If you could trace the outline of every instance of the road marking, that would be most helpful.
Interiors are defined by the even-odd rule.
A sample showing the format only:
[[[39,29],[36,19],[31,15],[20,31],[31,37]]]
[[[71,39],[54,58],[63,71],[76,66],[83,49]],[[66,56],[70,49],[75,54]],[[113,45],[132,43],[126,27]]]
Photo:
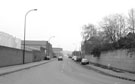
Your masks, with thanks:
[[[120,84],[120,82],[116,82],[113,84]]]
[[[65,71],[64,70],[64,63],[62,64],[62,68],[61,72]]]
[[[69,64],[70,64],[69,60],[68,63]]]
[[[64,65],[63,63],[62,69],[64,69]]]

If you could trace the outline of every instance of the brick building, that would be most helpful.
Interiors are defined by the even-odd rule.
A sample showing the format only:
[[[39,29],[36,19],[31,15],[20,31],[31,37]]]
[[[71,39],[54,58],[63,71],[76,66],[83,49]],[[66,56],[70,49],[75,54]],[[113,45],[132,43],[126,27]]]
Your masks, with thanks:
[[[49,41],[42,41],[30,40],[26,40],[25,43],[25,49],[31,51],[40,51],[41,53],[41,59],[44,59],[45,56],[49,56],[52,57],[53,55],[52,49],[52,45],[49,43],[47,42]],[[24,45],[24,41],[21,42],[22,48],[23,50]]]

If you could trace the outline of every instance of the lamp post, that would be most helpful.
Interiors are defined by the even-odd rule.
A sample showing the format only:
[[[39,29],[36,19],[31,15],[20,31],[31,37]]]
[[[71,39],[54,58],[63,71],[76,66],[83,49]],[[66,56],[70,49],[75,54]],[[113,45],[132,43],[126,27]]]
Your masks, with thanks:
[[[37,9],[32,9],[28,11],[27,11],[25,15],[24,26],[24,44],[23,48],[24,46],[23,51],[23,65],[25,62],[25,43],[26,31],[26,22],[27,16],[30,12],[35,11],[37,11]]]
[[[49,44],[51,39],[54,38],[55,38],[55,36],[51,36],[48,40],[47,49],[48,47],[47,51],[48,49],[47,55],[49,55],[50,49]]]

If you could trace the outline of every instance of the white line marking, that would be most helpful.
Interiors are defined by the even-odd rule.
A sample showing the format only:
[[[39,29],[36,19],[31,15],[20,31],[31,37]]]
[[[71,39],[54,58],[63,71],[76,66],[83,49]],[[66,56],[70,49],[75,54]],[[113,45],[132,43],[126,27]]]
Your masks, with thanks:
[[[61,72],[65,71],[64,70],[64,65],[65,67],[64,63],[62,64],[62,68]]]

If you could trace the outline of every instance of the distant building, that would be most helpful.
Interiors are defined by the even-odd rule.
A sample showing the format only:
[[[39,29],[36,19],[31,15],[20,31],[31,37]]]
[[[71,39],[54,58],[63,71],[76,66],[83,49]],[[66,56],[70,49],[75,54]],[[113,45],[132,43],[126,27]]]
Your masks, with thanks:
[[[25,50],[31,51],[36,50],[41,51],[42,55],[42,57],[48,56],[47,55],[52,57],[53,53],[52,50],[52,46],[49,42],[48,44],[48,41],[40,41],[30,40],[26,40],[25,43]],[[22,48],[23,50],[24,47],[24,41],[21,42]]]
[[[19,49],[21,49],[21,40],[15,37],[13,37],[13,36],[3,32],[0,32],[0,45],[3,46],[14,48]]]
[[[61,48],[53,48],[53,52],[55,56],[59,56],[63,54],[62,53],[63,49]]]

